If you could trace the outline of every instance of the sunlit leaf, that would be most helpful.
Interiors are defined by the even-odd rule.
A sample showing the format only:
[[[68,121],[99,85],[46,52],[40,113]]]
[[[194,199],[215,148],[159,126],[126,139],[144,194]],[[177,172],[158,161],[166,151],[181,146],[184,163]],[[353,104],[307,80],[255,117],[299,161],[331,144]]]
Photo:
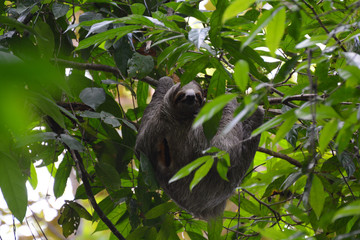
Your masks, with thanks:
[[[129,33],[137,29],[141,28],[141,26],[133,25],[127,25],[129,26],[125,26],[109,30],[95,35],[87,38],[81,41],[80,41],[79,45],[76,49],[76,51],[83,49],[84,49],[93,45],[101,43],[109,39],[111,39],[116,38],[114,37],[120,38]]]
[[[252,28],[250,33],[246,39],[245,40],[241,47],[241,49],[243,49],[251,43],[251,42],[255,37],[264,27],[268,25],[268,24],[273,18],[282,8],[276,8],[278,9],[268,11],[263,14],[259,20],[258,20],[256,25]]]
[[[201,47],[205,39],[208,34],[209,30],[209,28],[194,28],[189,31],[189,36],[188,34],[189,41],[193,43],[196,47],[198,50]]]
[[[342,209],[337,210],[335,214],[332,219],[332,222],[334,222],[338,219],[345,217],[357,215],[360,215],[360,200],[358,200],[352,202],[346,206],[341,208]]]
[[[229,19],[233,18],[234,17],[248,8],[251,4],[255,2],[255,0],[235,0],[227,7],[223,15],[222,22],[224,23]]]
[[[285,28],[285,24],[286,16],[285,8],[281,8],[269,23],[266,30],[266,44],[270,51],[270,53],[274,58],[275,56],[275,52],[277,49],[283,36]]]
[[[239,60],[235,65],[234,72],[234,78],[235,82],[241,91],[245,91],[248,85],[249,75],[248,77],[249,71],[249,66],[247,62],[243,60]]]
[[[310,198],[309,202],[317,217],[319,219],[321,214],[324,207],[325,200],[326,196],[326,194],[324,190],[324,187],[320,179],[315,175],[314,175],[312,180],[312,184],[310,192]]]
[[[69,157],[68,156],[64,158],[60,164],[56,172],[54,184],[53,190],[54,188],[54,194],[56,198],[62,196],[65,190],[67,183],[72,167],[72,162],[71,162]]]
[[[201,125],[206,121],[213,117],[215,114],[224,108],[226,104],[236,97],[236,95],[234,94],[226,94],[218,97],[213,100],[205,105],[201,110],[194,121],[193,126],[193,128],[196,128]]]
[[[24,219],[27,207],[27,191],[25,185],[26,178],[22,174],[16,159],[7,154],[0,152],[0,188],[8,207],[12,213],[20,222]]]
[[[175,182],[176,181],[187,176],[193,171],[200,166],[211,159],[213,158],[209,155],[205,155],[193,161],[182,168],[169,180],[169,183]]]
[[[324,152],[330,142],[333,138],[337,132],[337,127],[338,123],[336,119],[333,119],[327,123],[326,124],[322,130],[319,135],[319,148],[321,153],[325,153]]]
[[[214,161],[215,160],[211,157],[197,170],[196,171],[192,180],[190,184],[190,191],[192,191],[195,186],[205,177],[210,170],[213,165]]]
[[[165,214],[169,213],[168,212],[176,207],[176,204],[173,202],[165,202],[165,203],[158,205],[155,207],[151,209],[145,214],[145,218],[149,219],[153,219]]]

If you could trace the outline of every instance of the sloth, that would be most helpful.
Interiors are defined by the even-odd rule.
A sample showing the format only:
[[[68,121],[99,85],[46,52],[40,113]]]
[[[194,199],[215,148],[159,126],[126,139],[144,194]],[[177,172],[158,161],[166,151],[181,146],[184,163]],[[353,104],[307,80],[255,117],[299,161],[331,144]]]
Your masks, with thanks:
[[[196,217],[207,220],[221,215],[224,210],[227,200],[239,185],[252,162],[260,140],[260,136],[251,137],[251,132],[261,125],[263,121],[263,110],[258,108],[255,113],[244,121],[238,123],[227,135],[221,132],[233,118],[235,110],[238,106],[237,100],[233,100],[224,107],[217,132],[211,140],[207,139],[201,126],[194,129],[192,125],[197,114],[204,104],[204,94],[202,88],[197,82],[193,81],[182,87],[179,83],[174,84],[172,79],[168,77],[162,77],[159,82],[151,101],[145,110],[140,125],[135,148],[136,154],[139,158],[141,152],[149,159],[154,169],[157,180],[164,191],[173,201]],[[189,187],[193,174],[171,183],[168,182],[180,169],[194,160],[204,155],[204,151],[210,147],[215,147],[228,153],[230,157],[230,165],[227,175],[228,181],[221,178],[216,168],[216,162],[205,177],[190,191]]]

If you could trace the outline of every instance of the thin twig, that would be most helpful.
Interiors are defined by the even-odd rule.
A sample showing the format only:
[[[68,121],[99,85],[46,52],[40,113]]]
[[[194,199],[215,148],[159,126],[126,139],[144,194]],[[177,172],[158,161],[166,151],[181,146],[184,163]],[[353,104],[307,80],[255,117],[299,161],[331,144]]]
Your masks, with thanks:
[[[258,151],[261,152],[265,153],[272,156],[283,159],[287,161],[291,164],[296,166],[300,168],[302,168],[302,164],[296,160],[284,154],[279,153],[262,147],[258,147]]]
[[[274,216],[277,220],[277,222],[281,221],[281,215],[270,206],[266,203],[257,198],[255,195],[245,189],[243,189],[241,190],[249,195],[254,199],[261,205],[263,205],[269,209],[274,215]],[[279,226],[280,228],[280,225]]]

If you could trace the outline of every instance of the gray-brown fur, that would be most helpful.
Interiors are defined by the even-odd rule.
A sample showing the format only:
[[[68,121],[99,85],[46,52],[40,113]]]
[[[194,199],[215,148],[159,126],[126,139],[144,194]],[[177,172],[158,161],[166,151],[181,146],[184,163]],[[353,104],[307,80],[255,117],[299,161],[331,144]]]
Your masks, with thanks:
[[[233,193],[235,188],[240,184],[254,157],[261,136],[250,138],[251,132],[263,123],[263,111],[259,109],[245,121],[239,123],[225,136],[221,134],[223,128],[232,120],[234,111],[238,105],[235,100],[231,102],[224,108],[222,118],[220,122],[218,132],[209,143],[204,134],[202,127],[192,128],[193,120],[203,104],[203,93],[201,87],[194,81],[182,87],[178,84],[174,85],[171,78],[164,77],[159,80],[158,86],[149,105],[145,110],[140,127],[136,143],[136,153],[143,152],[150,160],[154,168],[159,184],[170,197],[180,206],[199,218],[208,219],[220,215],[223,211],[227,200]],[[190,192],[189,187],[193,174],[187,177],[169,184],[169,179],[181,168],[192,161],[203,155],[202,151],[212,146],[226,151],[230,154],[231,164],[228,173],[229,182],[222,179],[217,172],[216,167],[212,168],[206,177]]]

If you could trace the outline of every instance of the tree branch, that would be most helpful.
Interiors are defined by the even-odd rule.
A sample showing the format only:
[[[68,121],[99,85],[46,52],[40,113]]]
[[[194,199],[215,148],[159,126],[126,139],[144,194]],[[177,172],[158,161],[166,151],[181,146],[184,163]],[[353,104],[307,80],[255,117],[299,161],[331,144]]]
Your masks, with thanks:
[[[323,99],[325,97],[321,96],[318,96],[314,94],[302,94],[300,95],[296,95],[283,98],[281,97],[270,98],[268,99],[270,104],[276,104],[285,103],[291,101],[308,101],[314,98],[315,97],[319,97]]]
[[[78,69],[83,70],[90,70],[107,72],[112,73],[115,77],[120,78],[124,78],[121,73],[119,69],[116,67],[111,66],[107,65],[88,63],[82,63],[60,59],[56,58],[58,59],[52,59],[51,61],[58,64],[66,67]],[[147,76],[139,80],[145,82],[151,85],[156,88],[157,84],[157,80],[154,79],[150,77]]]
[[[110,230],[118,239],[122,240],[126,240],[124,236],[119,232],[115,226],[107,217],[101,209],[97,203],[92,192],[91,187],[89,181],[87,177],[87,173],[83,164],[80,154],[76,151],[72,150],[68,148],[76,164],[76,166],[78,170],[79,177],[82,179],[85,190],[86,193],[91,204],[95,211],[103,222],[107,225]]]
[[[287,161],[291,164],[296,166],[297,167],[302,168],[302,164],[296,160],[284,154],[279,153],[265,148],[259,147],[258,146],[258,151],[261,152],[265,153],[272,156],[283,159]]]

